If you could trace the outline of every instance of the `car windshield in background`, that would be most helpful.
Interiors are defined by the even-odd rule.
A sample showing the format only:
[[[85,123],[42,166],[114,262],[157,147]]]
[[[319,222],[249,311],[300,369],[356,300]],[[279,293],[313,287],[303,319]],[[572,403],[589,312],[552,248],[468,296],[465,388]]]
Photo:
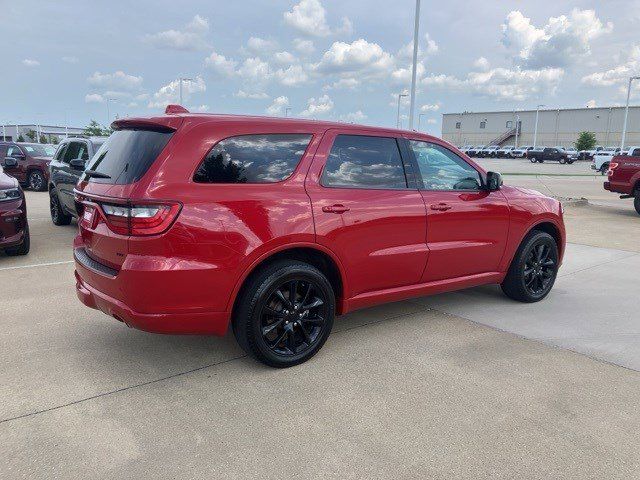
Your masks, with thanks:
[[[29,155],[33,156],[37,156],[52,157],[55,152],[55,148],[50,149],[48,146],[36,144],[27,144],[22,146],[22,148],[27,151]]]
[[[146,172],[164,148],[172,136],[174,132],[134,129],[116,130],[100,148],[93,157],[87,170],[99,173],[102,178],[93,177],[89,176],[89,181],[97,183],[120,184],[129,184],[138,181]]]

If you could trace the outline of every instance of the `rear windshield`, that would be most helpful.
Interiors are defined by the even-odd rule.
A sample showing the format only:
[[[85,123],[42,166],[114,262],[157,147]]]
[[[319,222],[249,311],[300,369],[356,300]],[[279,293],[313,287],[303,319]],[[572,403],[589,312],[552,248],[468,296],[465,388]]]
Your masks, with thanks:
[[[138,181],[146,172],[164,148],[174,132],[157,131],[134,129],[116,130],[100,148],[93,157],[87,169],[109,176],[109,178],[98,178],[89,176],[88,180],[96,183],[119,184],[129,184]]]

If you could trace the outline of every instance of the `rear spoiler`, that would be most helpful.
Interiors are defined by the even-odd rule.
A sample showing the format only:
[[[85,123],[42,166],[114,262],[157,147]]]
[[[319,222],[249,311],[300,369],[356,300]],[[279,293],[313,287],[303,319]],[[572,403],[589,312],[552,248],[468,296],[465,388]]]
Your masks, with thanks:
[[[176,131],[180,126],[184,120],[181,116],[164,116],[162,117],[140,118],[128,118],[115,120],[111,125],[112,130],[133,129],[152,130],[156,131],[171,132]]]

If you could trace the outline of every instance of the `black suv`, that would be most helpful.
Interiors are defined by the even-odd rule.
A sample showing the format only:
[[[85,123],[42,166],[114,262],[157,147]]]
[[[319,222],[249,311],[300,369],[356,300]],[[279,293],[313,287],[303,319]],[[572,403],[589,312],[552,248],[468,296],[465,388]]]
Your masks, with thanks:
[[[90,137],[86,138],[68,138],[61,142],[49,166],[49,186],[51,219],[55,225],[66,225],[70,224],[72,217],[77,217],[77,213],[74,198],[74,189],[88,161],[98,150],[106,140],[106,137]]]

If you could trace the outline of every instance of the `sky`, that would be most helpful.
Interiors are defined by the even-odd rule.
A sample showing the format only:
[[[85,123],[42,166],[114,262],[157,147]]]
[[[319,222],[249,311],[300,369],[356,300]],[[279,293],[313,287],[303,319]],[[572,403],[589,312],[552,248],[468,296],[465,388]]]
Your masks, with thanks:
[[[0,122],[54,124],[84,127],[92,118],[105,125],[117,117],[156,115],[169,103],[178,103],[178,77],[193,79],[183,83],[183,104],[192,111],[303,117],[395,127],[398,95],[410,89],[415,0],[350,0],[130,1],[72,0],[64,1],[0,0],[4,46],[0,79]],[[628,76],[640,73],[640,0],[574,1],[550,0],[514,1],[500,0],[436,2],[421,0],[417,102],[421,130],[440,135],[442,113],[526,109],[542,104],[549,108],[624,105]],[[408,127],[408,97],[401,98],[401,126]],[[640,80],[634,86],[632,103],[640,101]]]

